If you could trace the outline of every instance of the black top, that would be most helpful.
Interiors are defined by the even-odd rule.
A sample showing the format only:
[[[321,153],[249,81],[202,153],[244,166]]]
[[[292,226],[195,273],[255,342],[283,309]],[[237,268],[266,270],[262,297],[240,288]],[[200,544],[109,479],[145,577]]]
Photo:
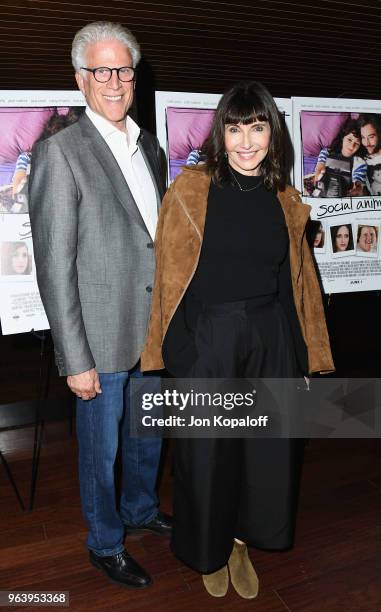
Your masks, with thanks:
[[[211,182],[209,193],[202,249],[197,269],[189,287],[189,292],[203,302],[214,303],[233,301],[264,295],[277,294],[279,267],[286,257],[288,250],[288,234],[283,212],[276,193],[265,188],[261,177],[243,175],[232,170],[236,181],[234,185],[226,183],[220,187]],[[238,182],[243,190],[239,189]]]

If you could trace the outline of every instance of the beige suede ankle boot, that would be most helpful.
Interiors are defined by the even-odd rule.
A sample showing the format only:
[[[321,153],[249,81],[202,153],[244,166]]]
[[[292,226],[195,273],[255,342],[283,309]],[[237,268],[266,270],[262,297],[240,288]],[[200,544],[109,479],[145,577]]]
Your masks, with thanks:
[[[231,581],[237,593],[243,598],[248,599],[254,598],[258,595],[259,584],[258,577],[250,560],[246,544],[234,541],[234,546],[230,557],[228,563]]]
[[[227,566],[224,566],[219,570],[213,573],[209,574],[202,575],[202,579],[205,587],[209,594],[215,597],[221,597],[225,596],[228,590],[229,578]]]

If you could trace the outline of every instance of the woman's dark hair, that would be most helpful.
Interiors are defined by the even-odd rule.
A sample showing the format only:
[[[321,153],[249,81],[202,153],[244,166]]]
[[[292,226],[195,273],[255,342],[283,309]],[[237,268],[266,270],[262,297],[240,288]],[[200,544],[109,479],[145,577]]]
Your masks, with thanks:
[[[39,138],[39,141],[45,140],[56,133],[62,130],[66,125],[65,116],[61,115],[56,112],[50,117],[46,123],[42,132]]]
[[[271,129],[271,138],[268,153],[261,165],[260,171],[267,189],[283,189],[285,185],[284,156],[284,130],[279,112],[271,95],[261,83],[253,81],[237,83],[222,96],[215,113],[210,133],[203,147],[203,152],[206,156],[206,165],[215,183],[232,182],[228,167],[228,162],[225,153],[225,124],[242,124],[247,125],[257,121],[267,121]]]
[[[334,226],[330,228],[331,234],[333,252],[336,253],[338,250],[336,246],[336,240],[338,232],[341,227],[346,227],[348,230],[349,235],[349,239],[348,244],[345,250],[347,251],[352,250],[354,249],[353,236],[352,229],[351,225],[346,224],[342,224],[340,225]]]
[[[47,121],[41,134],[37,142],[42,141],[57,133],[63,129],[76,122],[82,113],[85,107],[70,107],[67,114],[59,114],[56,110]]]
[[[332,152],[336,154],[341,154],[342,149],[343,139],[346,135],[351,134],[358,138],[360,142],[360,146],[356,154],[362,158],[366,153],[365,149],[361,143],[361,136],[360,127],[358,121],[350,118],[345,121],[340,130],[328,148],[329,152]]]
[[[66,125],[70,125],[78,121],[78,120],[85,110],[85,106],[71,106],[73,107],[69,107],[69,109],[66,115],[65,114]]]

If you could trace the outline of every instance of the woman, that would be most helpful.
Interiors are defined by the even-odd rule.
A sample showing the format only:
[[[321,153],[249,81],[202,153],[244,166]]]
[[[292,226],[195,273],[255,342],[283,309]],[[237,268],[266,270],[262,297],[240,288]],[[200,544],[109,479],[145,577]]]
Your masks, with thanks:
[[[321,222],[316,220],[310,220],[307,226],[308,233],[310,237],[310,241],[309,242],[313,248],[318,249],[323,249],[325,242],[325,233],[324,228]]]
[[[31,257],[29,256],[27,244],[24,242],[7,242],[2,244],[2,252],[1,271],[2,275],[31,275]]]
[[[352,229],[350,225],[344,224],[346,225],[335,226],[331,227],[331,233],[333,253],[342,252],[353,250],[354,247],[353,242]]]
[[[334,139],[329,147],[324,148],[320,151],[315,171],[314,181],[317,187],[317,193],[312,194],[321,197],[343,197],[347,195],[358,196],[362,195],[366,178],[366,164],[362,158],[365,153],[365,149],[361,144],[361,137],[359,124],[356,120],[348,119],[344,124]]]
[[[333,367],[319,289],[310,252],[304,233],[310,207],[302,204],[296,191],[290,187],[285,188],[281,162],[283,158],[283,132],[278,112],[272,97],[260,83],[251,82],[236,84],[222,97],[217,109],[205,150],[206,164],[185,168],[168,190],[161,211],[156,239],[157,265],[150,323],[141,362],[143,371],[166,367],[172,376],[205,378],[294,377],[310,371],[331,371]],[[232,584],[242,597],[254,598],[258,591],[258,580],[247,553],[247,545],[270,549],[284,549],[292,545],[303,448],[299,441],[284,439],[176,439],[173,550],[188,566],[202,573],[205,586],[210,594],[223,597],[228,587],[228,563]]]

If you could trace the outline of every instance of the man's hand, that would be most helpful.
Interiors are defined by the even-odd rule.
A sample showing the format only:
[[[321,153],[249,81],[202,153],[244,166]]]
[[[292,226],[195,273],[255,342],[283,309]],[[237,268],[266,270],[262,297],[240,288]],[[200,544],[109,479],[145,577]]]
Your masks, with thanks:
[[[98,374],[95,368],[75,375],[69,375],[67,378],[67,383],[69,387],[77,397],[83,400],[89,400],[95,398],[97,394],[102,393]]]

